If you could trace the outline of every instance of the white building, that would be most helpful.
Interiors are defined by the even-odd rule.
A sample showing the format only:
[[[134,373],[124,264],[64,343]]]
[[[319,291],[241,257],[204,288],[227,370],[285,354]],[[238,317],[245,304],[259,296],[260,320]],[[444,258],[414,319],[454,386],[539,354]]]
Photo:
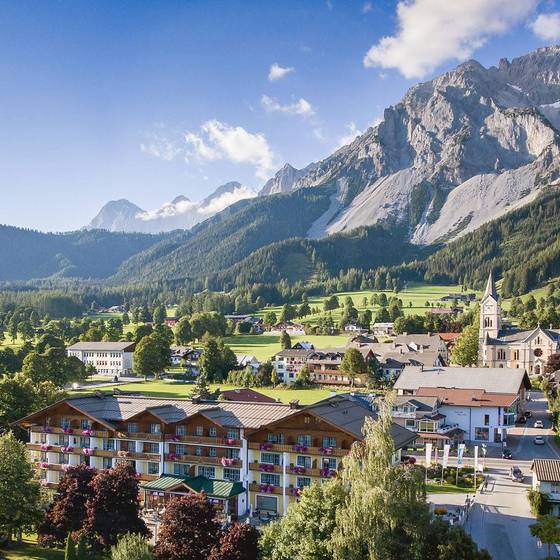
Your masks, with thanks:
[[[429,368],[406,366],[394,385],[398,395],[412,395],[420,397],[437,397],[441,403],[438,410],[443,415],[448,426],[456,426],[464,432],[466,441],[497,443],[505,441],[508,428],[514,425],[518,417],[525,411],[526,401],[525,392],[530,386],[528,377],[524,370],[509,368],[474,368],[452,367]]]
[[[313,355],[313,350],[299,349],[284,349],[277,353],[274,358],[273,365],[280,380],[286,384],[290,384],[295,381],[299,372],[307,362],[307,360],[312,353]]]
[[[560,516],[560,460],[556,459],[534,459],[531,467],[532,475],[532,489],[547,494],[552,507],[551,514],[555,516]]]
[[[133,375],[133,354],[135,347],[135,343],[131,342],[79,342],[70,346],[66,350],[67,356],[74,356],[80,359],[84,364],[94,366],[98,374],[121,377],[122,376]]]

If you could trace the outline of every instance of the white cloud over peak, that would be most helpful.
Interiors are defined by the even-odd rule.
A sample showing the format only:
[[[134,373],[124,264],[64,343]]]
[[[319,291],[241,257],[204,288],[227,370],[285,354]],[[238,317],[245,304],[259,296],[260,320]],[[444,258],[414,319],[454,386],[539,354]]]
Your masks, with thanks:
[[[261,179],[266,179],[274,168],[274,154],[263,133],[252,133],[240,126],[233,126],[215,119],[205,121],[198,132],[189,132],[185,134],[185,141],[187,145],[187,158],[193,157],[199,160],[213,161],[218,160],[226,160],[238,164],[249,164],[256,167],[256,175]]]
[[[299,115],[305,117],[309,117],[314,115],[315,111],[313,107],[306,99],[302,98],[291,104],[282,104],[275,99],[264,94],[261,98],[261,106],[268,112],[279,112],[292,115]]]
[[[250,187],[242,185],[230,192],[226,192],[209,200],[207,204],[201,205],[197,210],[198,213],[202,215],[212,215],[219,212],[240,200],[257,197],[258,193]]]
[[[407,78],[420,78],[433,71],[440,65],[448,61],[465,61],[492,36],[505,33],[517,24],[525,20],[537,4],[539,0],[401,0],[397,6],[398,31],[392,36],[384,37],[376,44],[371,47],[364,58],[364,66],[369,67],[396,68]]]
[[[295,71],[295,67],[282,67],[277,63],[273,63],[270,67],[268,77],[268,81],[274,81],[278,80]]]
[[[532,22],[530,26],[533,32],[540,38],[546,41],[555,41],[560,39],[560,12],[553,12],[549,13],[542,13]]]

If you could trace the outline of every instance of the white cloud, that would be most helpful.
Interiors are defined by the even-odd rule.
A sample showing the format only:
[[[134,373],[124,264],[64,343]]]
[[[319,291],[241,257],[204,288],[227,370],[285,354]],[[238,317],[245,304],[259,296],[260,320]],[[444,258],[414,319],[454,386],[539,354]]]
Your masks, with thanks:
[[[236,187],[233,191],[224,193],[216,197],[213,197],[205,206],[200,206],[197,210],[198,213],[204,215],[212,215],[217,213],[240,200],[256,197],[258,193],[250,187],[243,185]]]
[[[363,5],[361,10],[364,15],[373,11],[373,6],[372,2],[365,2]]]
[[[256,169],[256,175],[261,179],[267,178],[271,171],[275,168],[273,151],[270,147],[266,138],[263,133],[252,133],[240,126],[233,126],[215,119],[204,122],[199,132],[188,132],[185,136],[185,141],[187,145],[187,158],[192,157],[201,160],[211,161],[218,160],[227,160],[233,163],[254,165]]]
[[[144,221],[151,221],[168,218],[184,214],[190,212],[196,208],[197,204],[185,199],[174,202],[169,202],[165,203],[159,208],[136,214],[136,217]]]
[[[268,80],[270,81],[274,81],[278,80],[295,71],[295,67],[282,67],[277,63],[273,63],[269,69]]]
[[[338,142],[337,149],[351,143],[355,138],[363,133],[363,131],[359,130],[354,122],[350,122],[344,127],[348,130],[344,135],[339,138]]]
[[[369,67],[396,68],[407,78],[419,78],[435,70],[440,64],[452,60],[462,61],[467,59],[493,35],[503,34],[527,17],[539,0],[401,0],[397,6],[398,30],[394,36],[384,37],[368,51],[364,58],[364,66]]]
[[[182,149],[180,145],[178,145],[176,141],[164,136],[152,134],[148,138],[145,143],[141,143],[140,146],[141,151],[154,157],[167,161],[171,161],[181,153]]]
[[[273,98],[266,95],[261,96],[261,106],[268,112],[279,112],[292,115],[300,115],[305,117],[309,117],[315,114],[315,111],[313,107],[308,101],[303,98],[301,98],[295,103],[283,105]]]
[[[560,39],[560,12],[553,12],[547,13],[540,14],[530,26],[533,32],[540,38],[546,41],[555,41]]]

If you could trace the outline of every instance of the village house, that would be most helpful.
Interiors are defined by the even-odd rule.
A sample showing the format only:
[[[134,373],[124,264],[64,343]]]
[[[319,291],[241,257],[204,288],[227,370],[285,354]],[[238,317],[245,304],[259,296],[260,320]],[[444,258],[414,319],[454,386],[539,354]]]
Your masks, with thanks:
[[[526,390],[530,388],[530,382],[524,370],[508,368],[486,368],[440,367],[430,368],[406,366],[394,385],[398,395],[420,397],[434,397],[440,400],[439,413],[445,416],[446,425],[455,426],[464,432],[465,440],[488,443],[500,443],[505,440],[508,428],[514,426],[518,418],[524,413],[526,405]]]
[[[71,397],[55,403],[20,420],[17,425],[29,431],[28,448],[44,486],[55,488],[66,466],[84,463],[97,469],[111,468],[118,462],[126,461],[134,467],[141,481],[143,505],[150,510],[163,507],[172,496],[201,491],[225,514],[235,517],[255,512],[279,515],[285,513],[290,502],[298,499],[301,490],[315,481],[320,482],[336,475],[341,461],[355,442],[363,439],[362,428],[366,418],[376,419],[375,414],[364,400],[348,395],[339,395],[309,406],[299,406],[297,402],[286,405],[278,403],[188,400],[99,393],[93,396]],[[414,442],[416,434],[394,423],[391,430],[395,446],[394,462],[400,461],[401,450]]]
[[[262,363],[253,355],[241,354],[236,354],[237,364],[240,369],[244,369],[249,365],[252,369],[255,374]]]
[[[560,459],[542,459],[538,458],[533,460],[531,468],[532,476],[532,489],[542,493],[547,494],[551,507],[550,515],[560,516]]]
[[[307,358],[313,353],[313,350],[301,348],[294,349],[283,349],[274,356],[273,365],[280,380],[286,384],[290,384],[295,381],[299,372],[307,362]]]
[[[277,335],[281,335],[284,331],[291,336],[296,336],[305,335],[305,329],[303,324],[298,323],[290,321],[283,321],[285,322],[280,322],[273,326],[270,330],[270,334]]]
[[[377,336],[392,336],[394,333],[394,322],[375,322],[372,327],[372,333]]]
[[[94,366],[98,374],[114,377],[127,376],[133,375],[133,355],[135,347],[135,343],[131,342],[78,342],[66,348],[66,355],[76,357],[86,365]]]
[[[529,330],[521,330],[505,326],[492,272],[490,272],[485,291],[480,304],[479,353],[479,363],[483,366],[505,368],[520,368],[532,375],[542,374],[548,359],[551,355],[560,351],[560,330],[548,329],[539,326]]]

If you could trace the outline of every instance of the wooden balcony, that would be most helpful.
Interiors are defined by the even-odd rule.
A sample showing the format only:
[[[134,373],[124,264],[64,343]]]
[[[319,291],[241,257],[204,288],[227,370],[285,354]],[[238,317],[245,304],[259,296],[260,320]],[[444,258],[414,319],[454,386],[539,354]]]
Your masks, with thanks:
[[[169,434],[165,434],[165,441],[171,443],[179,443],[177,444],[188,443],[198,445],[222,446],[229,447],[241,447],[241,441],[237,439],[231,439],[220,437],[211,437],[190,435],[180,436]]]
[[[274,469],[269,471],[261,470],[261,465],[268,465],[270,464],[262,463],[256,463],[254,462],[249,464],[249,470],[253,471],[266,472],[274,473],[278,474],[282,474],[283,470],[282,466],[280,465],[271,465],[275,468]]]
[[[159,433],[131,432],[117,432],[116,437],[120,439],[129,439],[150,441],[157,442],[163,441],[164,435],[165,434]]]
[[[91,430],[91,436],[84,436],[82,433],[83,429],[78,427],[71,427],[72,432],[66,433],[63,428],[53,426],[49,427],[48,431],[44,431],[43,426],[36,425],[31,428],[31,431],[35,433],[60,434],[64,434],[69,435],[76,437],[76,436],[106,438],[110,437],[110,433],[107,431]]]
[[[144,481],[151,481],[155,480],[159,478],[159,475],[155,475],[140,473],[138,476],[139,480]]]
[[[215,457],[192,455],[186,455],[165,454],[165,460],[169,462],[175,462],[196,463],[222,466],[221,463],[221,457]],[[236,463],[229,466],[236,467],[241,467],[241,463],[238,459]],[[171,455],[174,458],[170,458]]]
[[[256,442],[251,442],[249,445],[249,449],[256,450],[260,450],[264,452],[275,452],[282,453],[284,452],[302,455],[315,455],[323,457],[335,456],[336,457],[345,457],[350,452],[347,449],[333,448],[330,454],[321,453],[320,447],[307,447],[305,451],[294,451],[294,444],[265,444],[271,446],[267,449],[262,449],[259,447],[263,444]]]
[[[261,486],[269,486],[267,485],[263,485],[256,483],[252,483],[250,484],[249,485],[249,491],[254,492],[262,493],[266,493],[280,495],[283,493],[283,488],[279,486],[272,486],[272,492],[267,492],[261,491]]]

